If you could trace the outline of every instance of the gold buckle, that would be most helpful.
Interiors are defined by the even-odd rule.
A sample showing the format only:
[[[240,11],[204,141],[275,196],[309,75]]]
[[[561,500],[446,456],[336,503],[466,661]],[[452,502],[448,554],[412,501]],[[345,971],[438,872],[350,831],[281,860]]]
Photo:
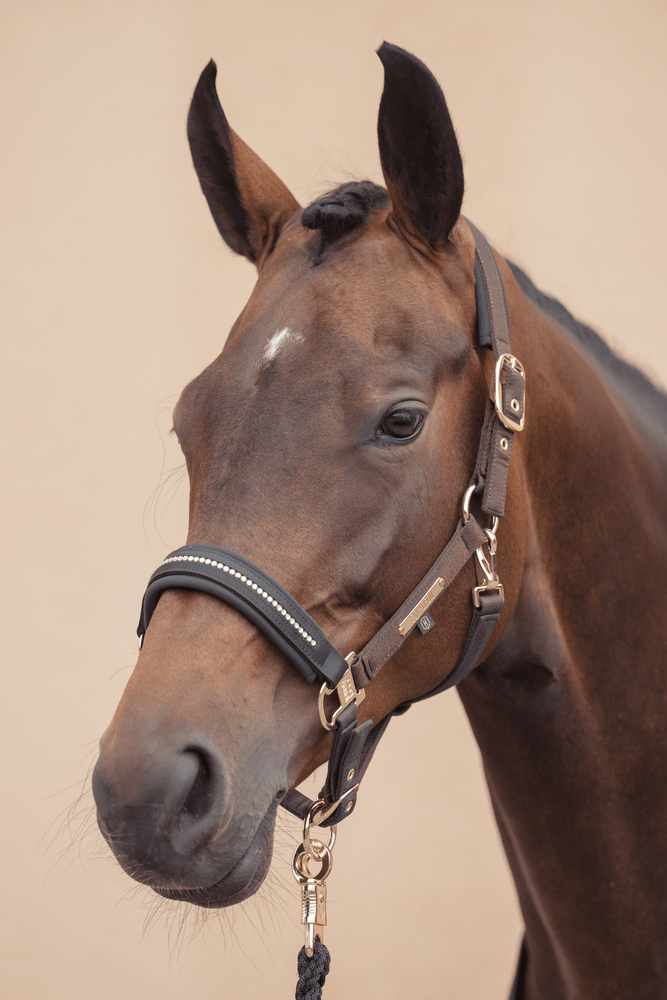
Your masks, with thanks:
[[[514,356],[510,354],[501,354],[497,360],[494,379],[494,392],[493,401],[496,413],[501,422],[507,429],[517,432],[523,430],[525,419],[525,396],[524,400],[524,409],[520,420],[514,420],[503,412],[503,385],[501,379],[504,364],[507,363],[512,370],[516,372],[523,378],[525,388],[525,371],[520,361]],[[518,411],[520,407],[518,400],[512,400],[510,407],[516,401]]]
[[[477,608],[481,608],[481,602],[479,594],[483,592],[496,591],[500,597],[504,600],[504,588],[498,579],[497,581],[484,583],[483,585],[475,587],[472,592],[474,606]]]
[[[356,658],[356,652],[351,652],[345,658],[348,668],[335,688],[329,689],[325,681],[320,690],[318,700],[318,710],[321,723],[326,730],[333,730],[342,711],[353,701],[359,706],[364,699],[366,694],[364,689],[357,691],[351,668],[352,664]],[[333,714],[331,720],[327,720],[324,709],[324,699],[337,692],[340,704]]]

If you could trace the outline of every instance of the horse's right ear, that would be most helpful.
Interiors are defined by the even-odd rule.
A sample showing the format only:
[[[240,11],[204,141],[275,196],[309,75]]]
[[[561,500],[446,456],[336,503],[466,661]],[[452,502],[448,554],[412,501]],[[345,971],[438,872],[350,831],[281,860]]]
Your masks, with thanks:
[[[442,91],[434,76],[421,61],[401,48],[384,42],[377,53],[384,66],[385,79],[378,120],[378,134],[381,163],[396,223],[408,238],[438,251],[444,249],[461,210],[464,188],[463,165],[454,129]]]
[[[188,117],[188,136],[195,169],[215,222],[222,236],[232,250],[245,256],[259,266],[263,258],[272,248],[285,218],[301,207],[278,177],[230,128],[219,101],[215,85],[217,69],[212,59],[201,75],[194,93]]]

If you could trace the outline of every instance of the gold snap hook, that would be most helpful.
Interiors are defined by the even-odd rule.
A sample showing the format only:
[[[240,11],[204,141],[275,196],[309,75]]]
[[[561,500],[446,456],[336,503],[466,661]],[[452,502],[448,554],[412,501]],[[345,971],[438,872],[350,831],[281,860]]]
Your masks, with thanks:
[[[311,806],[304,821],[304,842],[296,847],[292,860],[292,869],[294,877],[301,889],[302,915],[301,921],[305,928],[305,949],[307,957],[313,957],[316,938],[323,944],[324,938],[324,928],[327,922],[326,907],[326,880],[330,873],[333,865],[332,850],[336,835],[336,826],[330,828],[328,845],[309,836],[315,814],[325,805],[321,799]],[[316,874],[311,871],[311,863],[320,864],[320,870]]]

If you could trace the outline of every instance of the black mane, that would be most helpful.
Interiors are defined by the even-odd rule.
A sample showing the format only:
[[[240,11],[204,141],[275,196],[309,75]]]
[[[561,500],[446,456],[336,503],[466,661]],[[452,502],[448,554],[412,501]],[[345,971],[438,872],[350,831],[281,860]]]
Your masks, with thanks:
[[[518,284],[526,296],[545,313],[560,324],[605,370],[617,380],[620,385],[626,387],[638,400],[657,409],[665,420],[667,420],[667,396],[651,380],[646,374],[632,364],[618,356],[595,330],[578,320],[557,300],[541,292],[527,275],[514,263],[507,261]]]

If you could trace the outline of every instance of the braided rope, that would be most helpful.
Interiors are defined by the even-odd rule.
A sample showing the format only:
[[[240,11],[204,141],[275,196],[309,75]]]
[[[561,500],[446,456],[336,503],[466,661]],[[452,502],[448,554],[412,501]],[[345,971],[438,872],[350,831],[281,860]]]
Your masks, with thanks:
[[[314,944],[314,950],[312,958],[307,957],[305,947],[301,948],[297,961],[297,966],[299,977],[295,994],[295,1000],[321,1000],[324,983],[330,968],[330,955],[328,949],[316,938]]]

